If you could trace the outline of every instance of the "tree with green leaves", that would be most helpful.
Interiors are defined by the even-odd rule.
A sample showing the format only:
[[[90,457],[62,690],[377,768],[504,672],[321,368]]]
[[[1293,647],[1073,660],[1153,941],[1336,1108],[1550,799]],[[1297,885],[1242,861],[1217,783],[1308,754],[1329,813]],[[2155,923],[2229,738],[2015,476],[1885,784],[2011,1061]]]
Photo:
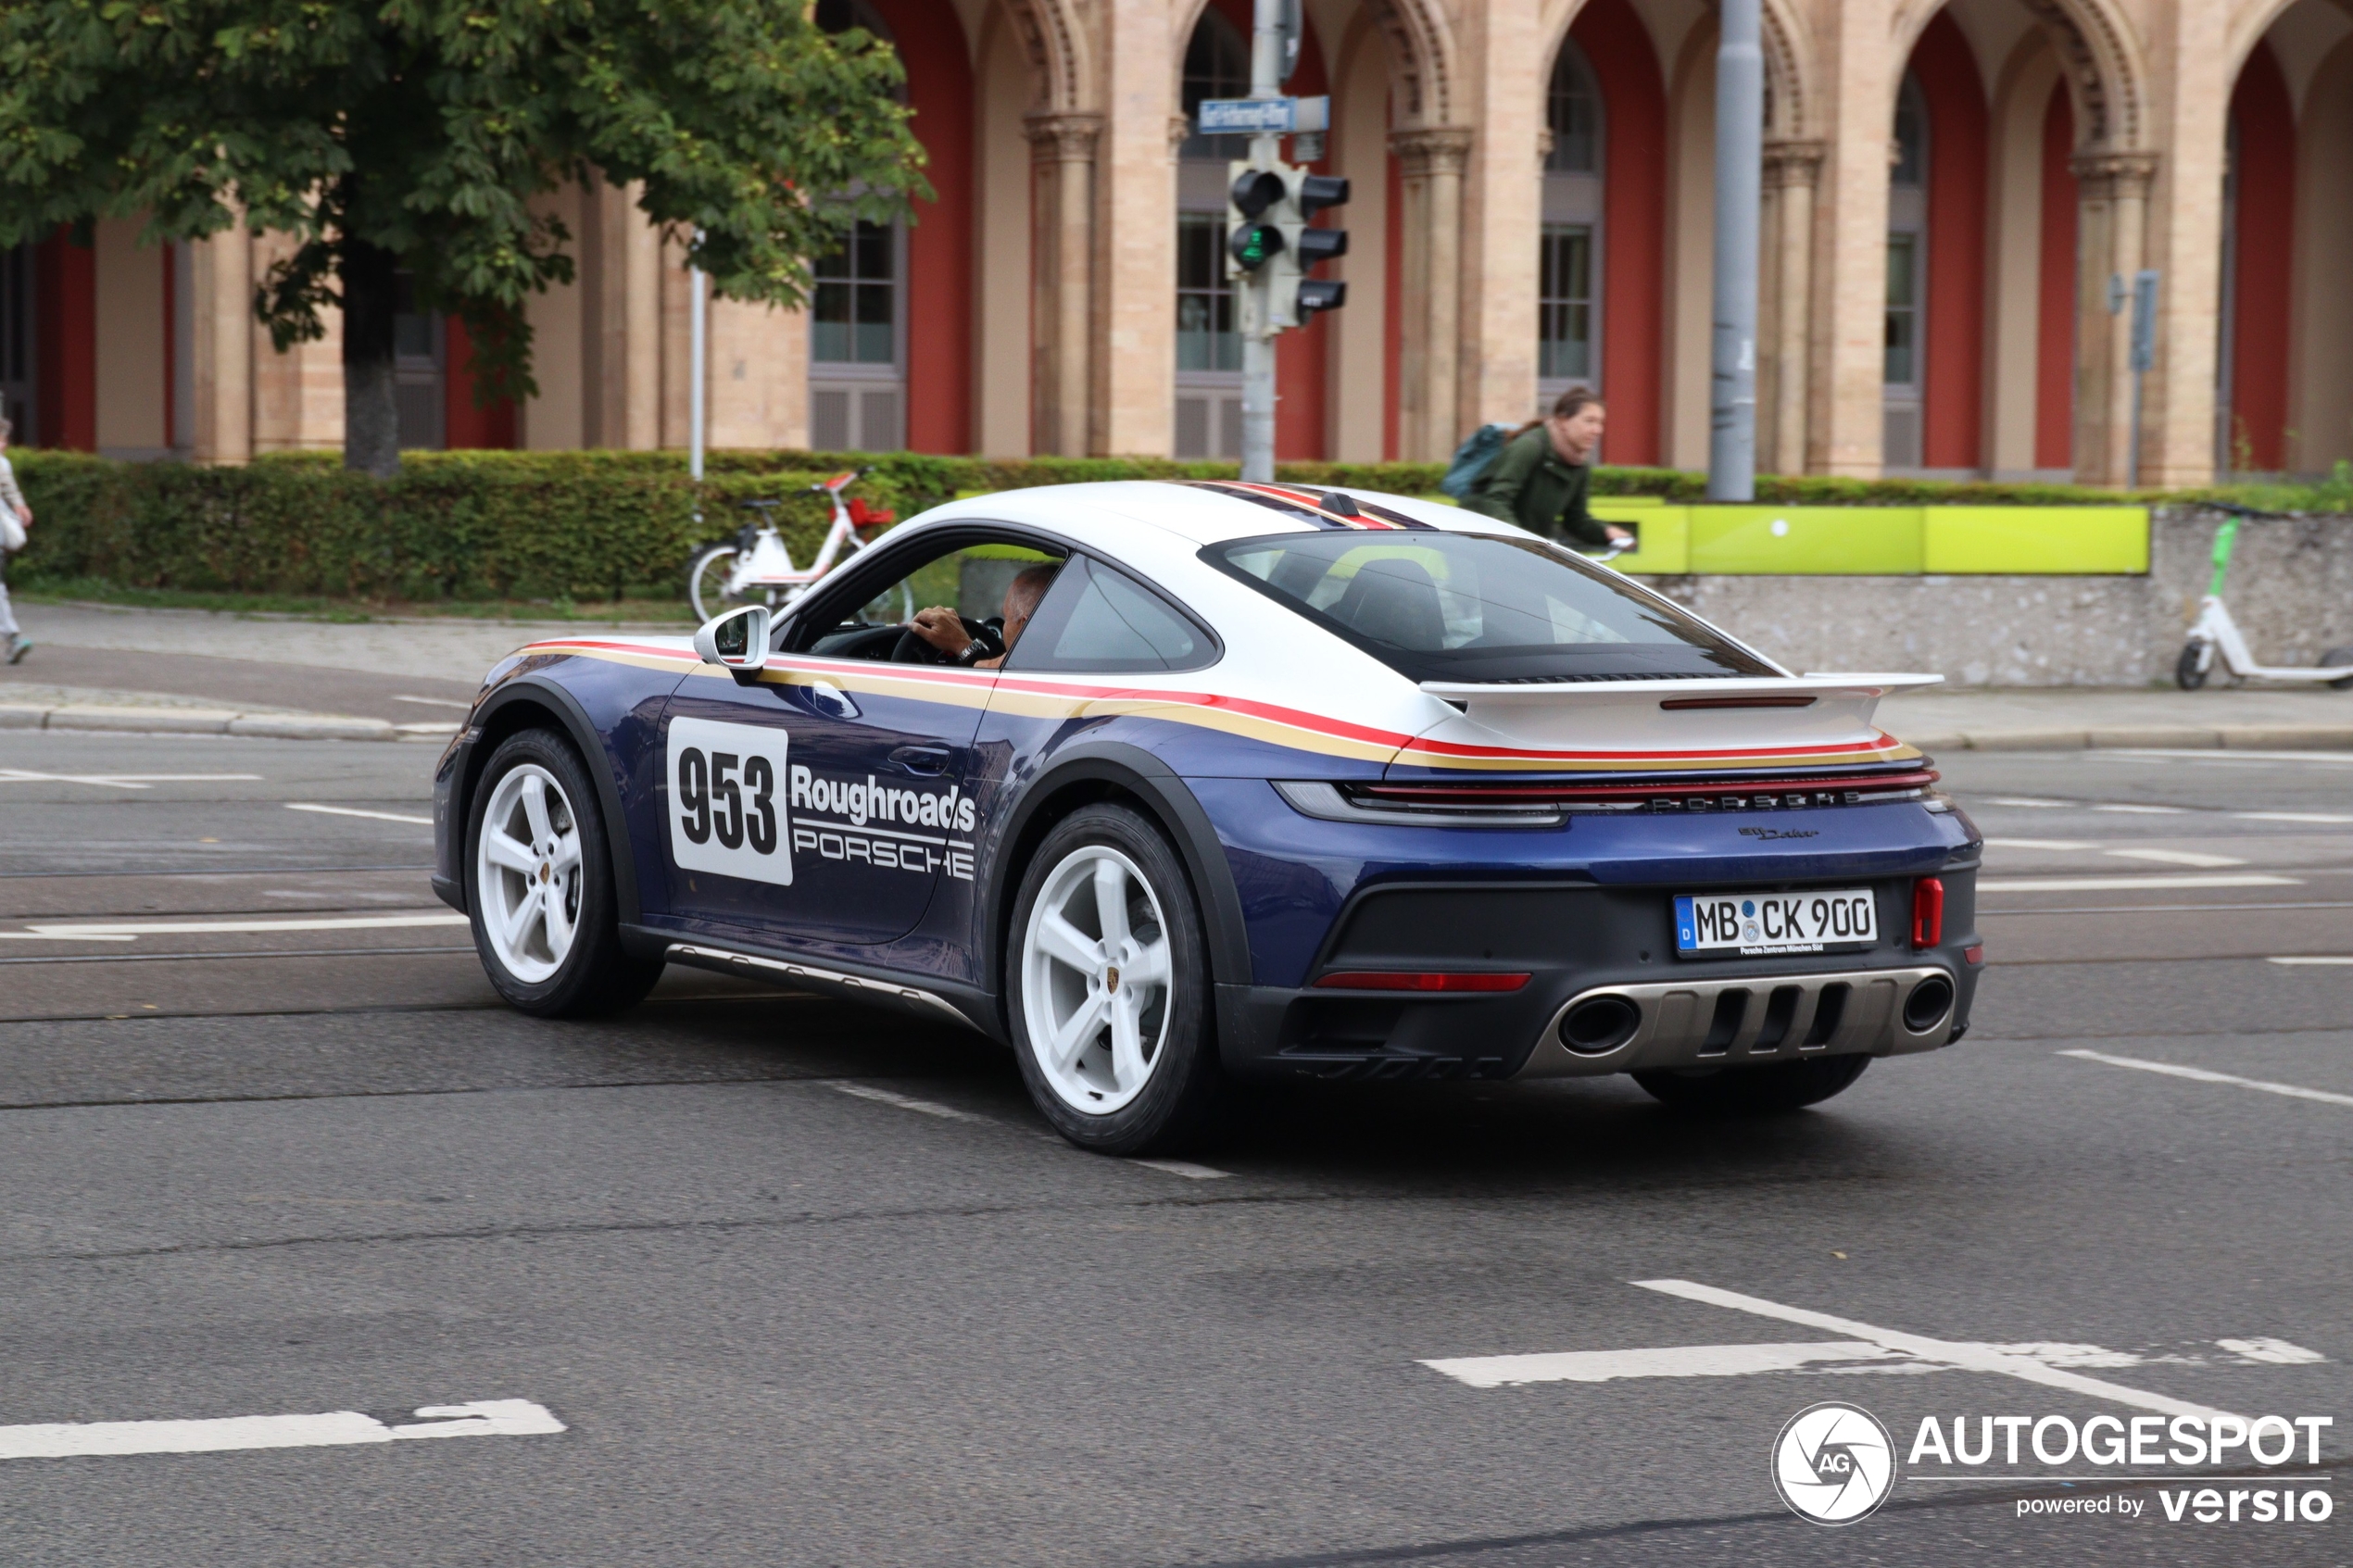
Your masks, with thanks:
[[[594,172],[614,185],[638,185],[646,216],[683,240],[721,295],[794,307],[807,300],[811,257],[831,251],[854,220],[888,220],[926,191],[893,50],[862,31],[823,32],[801,0],[9,0],[0,7],[0,245],[103,218],[144,218],[146,243],[197,239],[238,225],[296,241],[256,290],[255,308],[281,349],[323,335],[322,309],[342,310],[347,466],[390,476],[399,462],[393,378],[395,300],[405,272],[419,307],[458,315],[473,337],[481,396],[532,395],[526,300],[573,275],[567,232],[533,198]]]

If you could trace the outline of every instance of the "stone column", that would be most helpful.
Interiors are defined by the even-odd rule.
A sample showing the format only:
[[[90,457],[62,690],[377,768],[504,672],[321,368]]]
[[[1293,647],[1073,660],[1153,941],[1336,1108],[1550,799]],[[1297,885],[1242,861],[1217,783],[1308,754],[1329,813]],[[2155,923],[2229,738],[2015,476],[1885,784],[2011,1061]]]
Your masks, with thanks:
[[[1435,461],[1449,456],[1464,432],[1455,429],[1459,411],[1461,332],[1460,310],[1463,178],[1474,137],[1468,127],[1437,127],[1392,132],[1390,145],[1400,162],[1403,251],[1400,400],[1400,458]]]
[[[193,456],[200,463],[243,464],[252,457],[252,240],[241,226],[220,232],[187,247],[193,269]]]
[[[1878,478],[1882,471],[1885,292],[1893,103],[1904,63],[1892,48],[1886,6],[1851,4],[1839,6],[1824,31],[1823,107],[1831,130],[1814,198],[1819,212],[1809,326],[1807,470],[1857,478]]]
[[[1176,171],[1169,137],[1183,43],[1173,31],[1166,0],[1109,0],[1094,8],[1101,39],[1102,106],[1095,159],[1094,277],[1103,284],[1091,291],[1088,452],[1097,454],[1166,456],[1172,449],[1174,408]]]
[[[1530,417],[1536,399],[1542,204],[1541,143],[1545,136],[1548,73],[1536,64],[1547,52],[1538,0],[1484,0],[1457,9],[1452,26],[1458,44],[1453,117],[1470,120],[1474,134],[1461,180],[1457,383],[1453,404],[1432,404],[1441,413],[1441,455],[1450,453],[1457,437],[1487,420],[1517,423]]]
[[[1091,113],[1033,114],[1024,123],[1032,148],[1033,283],[1032,448],[1041,455],[1084,456],[1088,450],[1091,335],[1095,160],[1102,127],[1101,117]]]
[[[2108,153],[2081,154],[2070,163],[2079,187],[2079,280],[2074,446],[2076,481],[2084,484],[2120,486],[2127,483],[2133,437],[2129,295],[2133,275],[2144,264],[2147,198],[2158,163],[2154,153]],[[2110,314],[2110,278],[2121,277],[2126,290],[2126,308]]]
[[[1788,474],[1804,473],[1806,459],[1808,344],[1811,320],[1813,196],[1827,148],[1818,141],[1781,141],[1766,144],[1763,170],[1764,204],[1759,341],[1762,352],[1757,383],[1759,408],[1758,450],[1761,470]]]

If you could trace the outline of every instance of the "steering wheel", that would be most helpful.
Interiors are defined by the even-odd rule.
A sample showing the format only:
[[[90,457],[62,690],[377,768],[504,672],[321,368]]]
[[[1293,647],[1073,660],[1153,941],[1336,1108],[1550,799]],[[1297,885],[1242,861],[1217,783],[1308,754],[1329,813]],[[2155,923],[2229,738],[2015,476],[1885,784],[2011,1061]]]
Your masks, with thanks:
[[[948,666],[957,663],[955,655],[940,650],[919,635],[912,626],[902,632],[890,655],[891,662]],[[1000,657],[1004,651],[1000,624],[991,621],[975,621],[959,614],[958,619],[969,639],[980,641],[988,649],[987,657]]]

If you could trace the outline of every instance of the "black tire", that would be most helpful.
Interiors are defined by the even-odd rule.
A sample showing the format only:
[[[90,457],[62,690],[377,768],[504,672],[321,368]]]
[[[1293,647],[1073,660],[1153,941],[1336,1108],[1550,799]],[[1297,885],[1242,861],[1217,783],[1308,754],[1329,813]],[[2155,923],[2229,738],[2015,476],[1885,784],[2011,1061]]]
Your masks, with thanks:
[[[1109,1155],[1132,1156],[1178,1149],[1199,1135],[1216,1107],[1222,1085],[1214,1024],[1213,985],[1202,914],[1177,854],[1150,821],[1126,807],[1104,804],[1082,808],[1054,826],[1028,862],[1007,932],[1004,981],[1014,1053],[1033,1101],[1056,1131],[1078,1148]],[[1040,897],[1063,868],[1105,847],[1126,859],[1142,879],[1160,911],[1160,935],[1167,941],[1169,972],[1148,1076],[1131,1099],[1104,1114],[1090,1114],[1058,1091],[1039,1058],[1045,1047],[1034,1035],[1024,978],[1033,959],[1028,937]]]
[[[537,1017],[593,1017],[623,1010],[642,999],[661,977],[665,964],[631,956],[621,946],[613,868],[598,797],[589,772],[568,738],[546,729],[528,729],[507,737],[487,759],[470,801],[463,866],[468,908],[475,947],[493,986],[515,1009]],[[580,847],[580,863],[573,896],[567,899],[574,929],[571,944],[550,974],[534,979],[510,971],[485,925],[488,909],[482,880],[481,843],[489,807],[509,773],[533,764],[552,777]]]
[[[2175,680],[2180,689],[2186,691],[2198,690],[2206,684],[2209,671],[2199,667],[2204,645],[2194,641],[2185,646],[2178,659],[2175,670]]]
[[[1661,1102],[1676,1109],[1730,1114],[1768,1114],[1793,1111],[1833,1098],[1859,1079],[1872,1058],[1856,1054],[1759,1065],[1700,1070],[1665,1070],[1632,1073],[1638,1085]]]
[[[2353,667],[2353,646],[2342,646],[2325,650],[2319,662],[2322,668],[2334,668]],[[2326,683],[2332,690],[2353,690],[2353,673],[2345,677]]]

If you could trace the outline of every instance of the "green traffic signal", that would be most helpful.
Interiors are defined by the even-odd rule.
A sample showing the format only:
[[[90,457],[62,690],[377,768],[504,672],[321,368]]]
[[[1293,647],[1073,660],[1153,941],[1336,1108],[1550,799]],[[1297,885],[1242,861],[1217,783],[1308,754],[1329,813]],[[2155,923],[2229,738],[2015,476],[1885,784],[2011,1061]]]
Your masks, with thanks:
[[[1277,225],[1262,222],[1247,222],[1236,226],[1229,235],[1228,249],[1238,265],[1246,271],[1255,271],[1285,248],[1284,238]]]

